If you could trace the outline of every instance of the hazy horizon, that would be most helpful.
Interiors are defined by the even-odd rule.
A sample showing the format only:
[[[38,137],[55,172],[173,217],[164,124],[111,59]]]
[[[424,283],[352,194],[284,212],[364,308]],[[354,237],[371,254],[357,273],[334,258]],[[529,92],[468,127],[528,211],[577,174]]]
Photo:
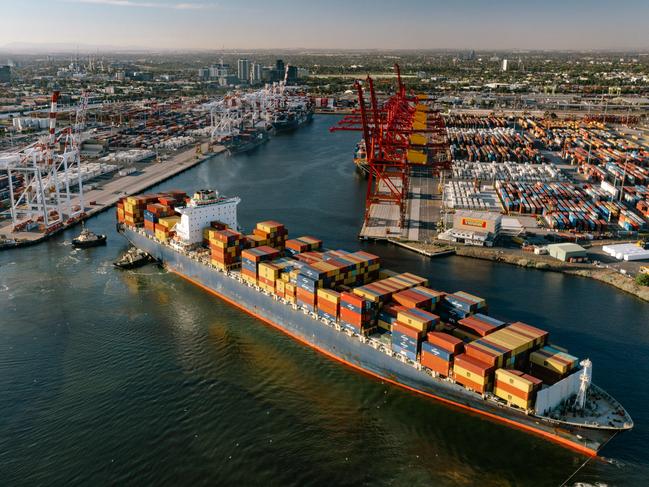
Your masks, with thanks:
[[[0,49],[45,50],[63,45],[105,49],[200,51],[272,49],[335,50],[434,50],[457,49],[492,50],[621,51],[649,49],[649,30],[645,27],[649,14],[649,2],[623,1],[614,5],[601,1],[564,1],[550,0],[532,4],[503,0],[487,3],[477,0],[463,0],[455,5],[437,1],[413,0],[400,2],[331,0],[314,4],[292,0],[273,1],[251,0],[244,3],[228,0],[217,2],[206,0],[24,0],[19,3],[8,0],[0,0]]]

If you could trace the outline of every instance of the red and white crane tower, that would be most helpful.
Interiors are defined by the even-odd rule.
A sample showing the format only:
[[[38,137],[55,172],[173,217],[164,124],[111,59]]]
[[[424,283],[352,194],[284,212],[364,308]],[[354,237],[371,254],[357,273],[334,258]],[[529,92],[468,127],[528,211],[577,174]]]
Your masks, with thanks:
[[[393,204],[399,207],[399,218],[398,227],[402,228],[404,223],[410,175],[426,173],[433,176],[451,168],[451,160],[443,117],[415,95],[408,95],[402,81],[399,66],[395,64],[395,70],[397,77],[397,92],[379,105],[372,78],[368,75],[364,83],[358,80],[354,83],[358,97],[358,109],[341,119],[330,131],[362,131],[366,149],[369,171],[366,198],[365,225],[372,214],[372,206],[376,204]],[[369,91],[369,104],[364,98]]]
[[[57,134],[56,121],[59,92],[53,91],[49,119],[48,135],[37,142],[26,147],[16,154],[8,155],[6,168],[8,175],[11,206],[10,211],[13,224],[12,231],[21,231],[37,224],[46,233],[53,232],[69,221],[82,217],[84,213],[83,185],[80,158],[81,131],[85,122],[85,114],[87,107],[87,95],[82,95],[76,117],[76,126],[67,127]],[[63,151],[57,151],[57,146],[62,147]]]

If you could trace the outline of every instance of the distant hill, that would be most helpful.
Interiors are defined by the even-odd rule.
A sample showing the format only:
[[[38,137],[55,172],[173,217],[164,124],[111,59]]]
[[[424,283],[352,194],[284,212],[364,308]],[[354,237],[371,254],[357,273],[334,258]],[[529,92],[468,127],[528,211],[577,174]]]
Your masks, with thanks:
[[[103,52],[144,52],[154,50],[136,46],[123,46],[90,44],[62,43],[41,43],[19,42],[14,42],[0,46],[0,51],[21,54],[61,53],[94,53],[98,51]],[[166,49],[155,49],[159,51]]]

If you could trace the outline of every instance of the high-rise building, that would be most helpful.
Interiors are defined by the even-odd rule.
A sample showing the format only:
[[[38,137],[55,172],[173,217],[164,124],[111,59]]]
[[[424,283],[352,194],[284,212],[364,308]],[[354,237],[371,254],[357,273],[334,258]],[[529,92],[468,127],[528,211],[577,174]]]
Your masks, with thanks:
[[[0,66],[0,83],[9,83],[11,79],[11,70],[10,66],[6,65],[4,66]]]
[[[283,60],[279,58],[276,62],[275,69],[279,78],[280,79],[284,79],[285,73],[285,64]]]
[[[288,65],[286,68],[286,75],[285,79],[287,84],[293,84],[297,83],[298,77],[298,70],[296,66]]]
[[[257,63],[253,63],[252,66],[250,77],[251,82],[253,83],[257,83],[261,82],[262,76],[262,68],[261,64]]]
[[[508,65],[508,61],[507,59],[503,59],[502,62],[502,71],[505,72],[507,71]]]
[[[241,82],[247,82],[250,78],[250,61],[247,59],[239,59],[237,63],[237,76]]]
[[[208,80],[210,77],[210,68],[205,67],[203,68],[199,68],[198,71],[198,78],[201,80]]]

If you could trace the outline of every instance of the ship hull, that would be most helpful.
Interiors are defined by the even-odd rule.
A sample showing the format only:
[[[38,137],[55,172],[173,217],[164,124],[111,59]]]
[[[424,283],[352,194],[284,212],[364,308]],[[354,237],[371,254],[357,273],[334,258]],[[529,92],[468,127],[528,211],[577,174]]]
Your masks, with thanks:
[[[294,131],[307,124],[311,122],[313,118],[313,112],[307,112],[306,114],[300,117],[296,117],[289,120],[280,120],[272,122],[272,126],[276,134],[284,133]]]
[[[166,269],[280,330],[297,340],[333,359],[364,373],[411,391],[538,435],[584,454],[592,456],[619,431],[610,429],[587,428],[546,420],[487,400],[455,383],[437,378],[363,342],[359,339],[313,318],[301,309],[295,309],[272,297],[186,255],[128,228],[124,227],[122,231],[127,239],[135,246],[145,251],[164,265]]]

